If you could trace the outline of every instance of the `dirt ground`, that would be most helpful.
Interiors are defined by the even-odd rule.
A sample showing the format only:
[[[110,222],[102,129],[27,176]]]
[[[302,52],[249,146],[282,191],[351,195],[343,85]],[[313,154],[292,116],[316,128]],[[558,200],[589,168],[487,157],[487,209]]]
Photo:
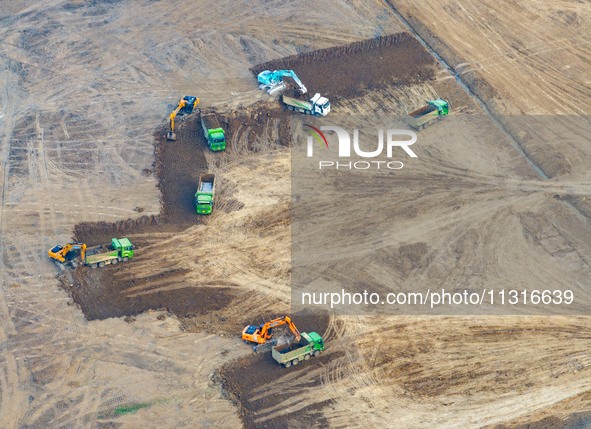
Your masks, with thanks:
[[[591,407],[589,317],[387,317],[293,314],[301,331],[316,330],[328,340],[326,353],[295,368],[282,369],[266,354],[256,354],[238,338],[243,326],[290,313],[291,251],[291,148],[294,122],[275,100],[259,90],[253,72],[268,67],[293,66],[310,90],[328,95],[344,126],[358,127],[360,117],[374,113],[400,115],[439,95],[452,101],[455,119],[422,131],[428,137],[444,131],[462,141],[475,130],[486,130],[487,138],[464,147],[451,141],[439,146],[426,137],[417,162],[392,180],[395,205],[374,219],[383,229],[383,259],[371,261],[371,275],[411,285],[442,283],[482,286],[490,282],[512,282],[529,288],[552,282],[577,285],[583,294],[591,272],[588,181],[590,154],[574,135],[564,144],[546,144],[552,136],[522,121],[503,119],[507,113],[585,114],[588,99],[587,4],[442,2],[422,6],[404,1],[250,2],[176,2],[174,7],[156,2],[20,1],[0,6],[0,178],[2,186],[0,221],[0,419],[4,428],[135,427],[449,427],[526,428],[586,427]],[[46,256],[48,247],[76,238],[94,245],[125,234],[138,246],[135,259],[115,267],[59,272]],[[230,138],[226,153],[207,151],[194,114],[179,121],[177,142],[165,142],[163,120],[183,94],[199,96],[202,109],[216,110]],[[195,215],[192,201],[198,173],[212,171],[219,179],[216,211],[206,219]],[[451,67],[451,72],[415,38],[403,32],[417,32]],[[347,222],[334,226],[335,236],[354,233]],[[241,8],[240,19],[227,11]]]
[[[420,46],[419,42],[408,33],[398,33],[340,47],[314,51],[263,63],[251,69],[255,76],[264,70],[294,69],[301,81],[313,83],[309,95],[318,92],[332,100],[356,98],[373,89],[416,83],[432,79],[436,66],[434,58]]]

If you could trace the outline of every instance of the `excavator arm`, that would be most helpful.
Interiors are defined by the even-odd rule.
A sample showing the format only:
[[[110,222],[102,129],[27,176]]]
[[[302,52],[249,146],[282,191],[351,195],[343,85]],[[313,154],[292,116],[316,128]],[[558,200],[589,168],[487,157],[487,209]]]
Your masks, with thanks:
[[[176,109],[170,114],[169,119],[170,132],[174,133],[174,121],[178,113],[187,103],[185,100],[181,100],[178,105]]]
[[[300,333],[295,325],[289,316],[285,316],[285,317],[272,320],[260,326],[250,325],[245,327],[242,333],[242,339],[247,342],[254,342],[258,344],[263,344],[273,337],[272,330],[274,328],[287,324],[289,328],[299,342],[301,337]]]
[[[269,94],[272,94],[286,88],[286,85],[283,79],[285,77],[291,77],[298,86],[301,93],[305,94],[308,90],[293,70],[274,70],[276,71],[265,70],[258,74],[257,79],[260,82],[259,89],[266,89]]]
[[[166,136],[167,140],[176,140],[176,134],[174,133],[175,121],[176,116],[182,111],[184,112],[191,113],[194,109],[200,102],[200,99],[192,96],[185,96],[179,101],[178,105],[169,116],[169,130]]]
[[[298,342],[299,342],[301,338],[301,335],[299,331],[295,325],[287,315],[285,318],[285,319],[288,326],[291,331],[294,335],[297,343]]]

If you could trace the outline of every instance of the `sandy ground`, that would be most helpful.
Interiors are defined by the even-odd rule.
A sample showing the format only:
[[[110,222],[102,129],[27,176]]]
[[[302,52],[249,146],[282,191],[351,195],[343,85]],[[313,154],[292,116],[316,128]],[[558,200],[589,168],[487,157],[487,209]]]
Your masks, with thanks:
[[[0,82],[0,160],[2,169],[0,329],[0,419],[5,427],[234,427],[272,425],[325,424],[334,427],[501,427],[543,421],[546,427],[590,408],[589,318],[371,318],[353,317],[331,318],[319,328],[329,341],[326,356],[291,373],[251,355],[236,335],[243,324],[272,314],[281,315],[289,306],[289,152],[276,143],[277,132],[271,126],[259,147],[249,144],[248,132],[232,136],[232,149],[219,158],[205,152],[208,166],[223,178],[219,210],[204,223],[155,235],[136,233],[141,246],[136,260],[112,273],[117,282],[139,281],[125,286],[131,297],[162,293],[180,286],[213,291],[224,289],[219,302],[174,316],[162,311],[88,322],[56,279],[57,269],[47,261],[46,250],[57,242],[68,241],[77,222],[114,221],[161,211],[153,153],[154,133],[181,94],[199,95],[203,105],[239,112],[267,95],[258,91],[249,67],[277,58],[405,30],[388,4],[367,1],[295,2],[176,2],[174,8],[155,2],[13,2],[0,10]],[[532,286],[548,280],[588,284],[591,253],[586,198],[590,160],[587,149],[574,143],[537,159],[523,135],[518,142],[551,180],[543,180],[489,116],[475,126],[491,128],[490,142],[479,142],[468,152],[456,146],[429,147],[406,180],[415,183],[399,197],[408,232],[387,243],[401,263],[383,274],[408,282],[471,281],[482,271]],[[486,4],[433,3],[420,7],[397,1],[395,7],[440,45],[432,44],[464,78],[474,74],[487,83],[472,89],[495,113],[584,113],[589,101],[586,4],[565,3],[562,9],[540,2],[528,6],[503,4],[510,12],[486,12]],[[396,115],[434,95],[448,94],[463,114],[481,110],[443,68],[438,68],[433,80],[400,87],[384,87],[334,103],[343,113],[358,114],[384,110]],[[174,268],[183,274],[178,284],[149,277]],[[141,404],[141,411],[120,416],[118,408]],[[448,175],[448,182],[433,181],[433,170]],[[533,23],[534,31],[514,27],[519,20]],[[432,259],[417,258],[415,250],[427,248]],[[241,6],[241,20],[226,12]],[[534,75],[535,85],[519,90]],[[469,221],[469,227],[461,230],[458,221]],[[539,18],[548,10],[557,18]]]
[[[68,295],[56,286],[56,268],[46,260],[46,250],[57,242],[69,242],[73,226],[80,221],[112,221],[137,215],[138,207],[145,215],[159,212],[159,195],[153,175],[153,132],[179,97],[185,93],[198,95],[204,105],[248,102],[261,97],[248,68],[270,58],[294,54],[303,49],[322,48],[398,31],[401,27],[382,5],[349,2],[270,5],[266,2],[176,2],[175,6],[145,1],[120,3],[71,1],[34,2],[16,1],[1,6],[0,94],[2,210],[0,220],[2,286],[0,296],[1,392],[0,419],[3,427],[97,427],[98,410],[139,401],[160,401],[152,416],[120,418],[123,427],[138,427],[132,418],[161,419],[169,426],[185,427],[238,426],[231,402],[212,402],[208,393],[209,365],[221,365],[227,358],[212,359],[224,346],[195,346],[201,336],[154,328],[154,316],[137,319],[137,331],[120,319],[93,323],[85,322],[78,308],[68,305]],[[180,364],[184,370],[163,361],[159,348],[173,340],[179,344],[166,351],[169,360]],[[153,376],[171,380],[157,392],[149,388]],[[126,333],[115,345],[97,339],[115,337],[111,332]],[[145,359],[134,359],[140,347],[148,348]],[[242,20],[227,13],[241,8]],[[301,8],[314,11],[301,19]],[[194,345],[193,350],[182,348],[181,343]],[[335,7],[343,11],[339,14],[330,13]],[[154,339],[153,351],[146,338]],[[201,349],[212,350],[209,357]]]

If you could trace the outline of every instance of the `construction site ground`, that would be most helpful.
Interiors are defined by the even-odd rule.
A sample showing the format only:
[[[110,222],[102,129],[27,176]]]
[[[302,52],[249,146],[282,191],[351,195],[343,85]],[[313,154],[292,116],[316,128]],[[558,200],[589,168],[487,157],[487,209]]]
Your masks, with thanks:
[[[301,332],[317,331],[326,339],[326,352],[289,370],[279,367],[268,353],[256,353],[239,339],[243,326],[290,313],[290,230],[292,115],[257,87],[255,73],[265,68],[295,69],[310,90],[330,97],[333,113],[350,118],[340,125],[355,129],[364,115],[401,115],[436,97],[450,99],[456,119],[421,131],[433,136],[440,125],[460,136],[474,128],[488,136],[466,148],[459,143],[440,148],[423,147],[409,177],[396,177],[396,231],[389,213],[376,213],[373,220],[391,239],[387,261],[375,263],[374,270],[412,282],[468,284],[478,273],[533,289],[552,282],[577,286],[588,299],[591,274],[591,151],[575,134],[562,141],[522,122],[521,114],[560,115],[568,123],[574,115],[589,115],[590,5],[576,2],[440,2],[421,5],[407,0],[298,2],[177,1],[173,7],[163,1],[14,1],[0,7],[0,275],[0,421],[5,428],[255,427],[540,428],[585,427],[591,423],[590,324],[589,316],[490,316],[434,317],[336,316],[326,313],[293,313]],[[46,257],[49,247],[75,239],[94,245],[127,235],[136,246],[135,259],[113,267],[60,270]],[[165,119],[183,94],[199,96],[201,109],[214,109],[228,134],[228,149],[222,153],[209,152],[195,113],[177,121],[177,142],[165,141]],[[216,173],[216,208],[210,217],[196,217],[193,198],[199,173]]]

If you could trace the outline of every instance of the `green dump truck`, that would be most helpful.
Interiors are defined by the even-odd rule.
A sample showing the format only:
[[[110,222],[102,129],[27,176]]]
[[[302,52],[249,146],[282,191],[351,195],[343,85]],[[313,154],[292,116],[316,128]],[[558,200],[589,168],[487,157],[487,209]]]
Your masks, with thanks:
[[[98,267],[102,267],[109,264],[115,264],[127,261],[134,257],[133,245],[128,238],[112,238],[110,246],[108,245],[101,245],[87,248],[84,257],[83,255],[84,265],[89,265],[94,268]]]
[[[222,151],[226,149],[226,139],[224,130],[221,125],[215,113],[201,113],[201,124],[203,129],[204,135],[208,143],[208,147],[213,151]]]
[[[320,352],[325,350],[324,342],[321,336],[315,332],[308,333],[302,333],[300,341],[296,343],[285,344],[272,347],[272,356],[275,361],[287,368],[293,365],[297,365],[301,360],[307,360],[312,356],[317,357],[320,353]]]
[[[427,101],[428,104],[408,114],[408,124],[415,129],[420,130],[431,124],[437,120],[441,120],[444,116],[448,115],[451,107],[448,101],[441,99]]]
[[[215,184],[215,174],[202,174],[199,178],[197,189],[195,196],[196,212],[199,214],[211,214],[213,209],[214,202]]]

